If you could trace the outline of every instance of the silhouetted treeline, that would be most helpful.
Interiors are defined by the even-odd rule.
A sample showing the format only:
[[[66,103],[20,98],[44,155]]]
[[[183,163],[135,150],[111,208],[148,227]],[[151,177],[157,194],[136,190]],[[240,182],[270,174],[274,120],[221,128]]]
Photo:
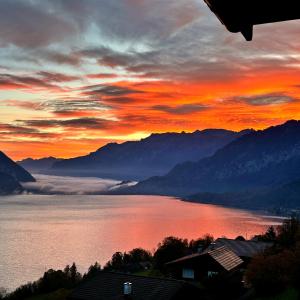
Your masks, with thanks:
[[[130,272],[136,272],[147,269],[152,268],[156,269],[163,272],[165,263],[189,254],[201,251],[208,247],[211,242],[215,239],[211,235],[206,235],[201,238],[194,240],[188,241],[187,239],[183,239],[174,237],[166,237],[158,246],[156,250],[153,254],[150,252],[141,248],[135,249],[127,253],[116,252],[112,257],[112,258],[104,267],[105,270],[115,271]]]
[[[207,235],[202,238],[195,240],[188,241],[187,239],[182,239],[174,237],[168,237],[163,240],[153,254],[149,251],[141,248],[137,248],[127,252],[116,252],[112,257],[110,261],[106,263],[103,269],[109,271],[113,271],[130,273],[134,273],[151,269],[157,269],[162,273],[164,270],[164,264],[169,261],[180,257],[203,249],[207,247],[213,240],[212,236]],[[21,286],[11,293],[2,298],[6,300],[14,300],[25,299],[33,296],[52,292],[61,289],[72,289],[80,283],[95,276],[102,270],[100,265],[96,262],[95,264],[89,267],[88,272],[82,275],[78,272],[75,262],[70,266],[66,266],[64,270],[55,270],[51,269],[44,273],[43,277],[36,281]]]
[[[76,264],[74,262],[71,266],[67,265],[64,270],[55,270],[51,269],[44,273],[43,277],[38,280],[34,282],[23,285],[18,288],[12,293],[6,296],[4,299],[14,300],[25,299],[32,296],[36,295],[49,293],[57,290],[63,288],[67,289],[71,289],[77,285],[82,280],[82,276],[77,270]]]
[[[254,258],[248,267],[246,274],[247,281],[256,291],[259,294],[272,296],[286,289],[291,288],[298,289],[300,292],[300,221],[296,218],[290,218],[292,219],[285,220],[282,226],[280,226],[276,229],[273,227],[269,228],[265,235],[259,236],[258,238],[265,241],[272,241],[275,245],[263,253]]]

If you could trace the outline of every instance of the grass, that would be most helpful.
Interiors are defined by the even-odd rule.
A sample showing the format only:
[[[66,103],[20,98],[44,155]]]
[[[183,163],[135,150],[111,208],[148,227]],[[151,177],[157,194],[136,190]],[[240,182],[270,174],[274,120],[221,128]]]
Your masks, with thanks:
[[[154,269],[150,269],[148,270],[144,270],[139,272],[133,273],[136,275],[149,277],[153,277],[164,278],[164,275],[158,270]]]
[[[294,289],[287,289],[287,290],[280,294],[280,295],[268,297],[258,298],[254,300],[298,300],[299,298],[299,293]]]
[[[68,295],[69,295],[71,291],[69,290],[64,289],[60,289],[52,293],[46,294],[41,295],[28,298],[25,300],[65,300]]]

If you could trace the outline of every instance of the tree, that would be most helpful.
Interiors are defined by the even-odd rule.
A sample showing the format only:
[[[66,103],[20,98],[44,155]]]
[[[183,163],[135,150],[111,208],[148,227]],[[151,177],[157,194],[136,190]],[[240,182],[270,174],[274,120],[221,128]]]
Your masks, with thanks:
[[[127,252],[121,253],[122,252],[117,252],[113,255],[111,260],[105,265],[104,269],[109,270],[128,272],[136,272],[144,269],[145,267],[145,263],[151,264],[152,260],[152,256],[150,252],[141,248],[137,248],[132,250],[128,253]]]
[[[7,290],[5,288],[1,288],[0,286],[0,299],[4,299],[7,293]]]
[[[282,225],[278,227],[278,235],[277,240],[280,246],[284,248],[289,248],[295,246],[300,240],[300,223],[299,219],[293,217],[284,221]]]
[[[80,281],[82,277],[80,273],[77,271],[77,267],[75,263],[74,262],[70,268],[70,281],[72,282],[70,282],[72,286],[74,286]]]
[[[265,253],[254,258],[248,267],[246,274],[247,281],[253,286],[258,293],[265,294],[274,294],[286,288],[291,287],[299,289],[300,285],[300,224],[299,220],[295,218],[291,218],[284,221],[282,225],[277,228],[277,235],[274,228],[269,228],[265,235],[261,236],[262,240],[270,241],[274,241],[274,246],[266,251]]]
[[[182,239],[174,237],[168,237],[163,240],[163,242],[158,245],[158,249],[155,251],[153,259],[154,259],[154,267],[162,271],[163,270],[166,263],[186,255],[189,253],[188,241],[186,239]]]
[[[214,237],[211,235],[207,234],[200,238],[195,240],[191,240],[189,243],[189,248],[193,253],[198,252],[200,252],[204,250],[214,241]]]
[[[268,256],[260,255],[253,260],[248,267],[246,274],[247,282],[251,284],[259,294],[275,294],[279,292],[284,289],[287,284],[287,274],[289,263],[283,259],[285,256],[276,254]]]
[[[268,242],[275,242],[275,241],[277,237],[276,231],[274,227],[275,226],[271,226],[271,228],[270,226],[264,236],[264,240]]]
[[[131,263],[151,262],[152,260],[152,256],[150,252],[144,249],[140,248],[135,248],[129,252],[130,260]]]
[[[110,261],[105,265],[104,269],[115,270],[122,270],[124,265],[123,262],[123,253],[119,252],[115,252],[117,253],[114,253]]]
[[[97,261],[95,264],[90,266],[87,273],[85,274],[83,278],[84,280],[87,279],[92,278],[99,274],[101,271],[101,267],[99,263]]]

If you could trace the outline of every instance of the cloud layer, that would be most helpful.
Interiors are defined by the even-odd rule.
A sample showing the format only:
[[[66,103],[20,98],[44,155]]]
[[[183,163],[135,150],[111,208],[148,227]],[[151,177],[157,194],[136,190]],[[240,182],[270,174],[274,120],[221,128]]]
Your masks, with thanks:
[[[34,175],[37,181],[32,183],[23,183],[24,188],[28,189],[28,190],[38,194],[55,194],[78,195],[99,194],[107,192],[110,189],[118,184],[119,182],[114,180],[110,180],[95,178],[87,178],[65,177],[61,176],[39,175]]]
[[[292,118],[300,119],[299,87],[300,81],[299,71],[300,61],[299,21],[294,21],[255,27],[254,42],[246,43],[241,35],[228,33],[202,0],[193,0],[109,0],[30,0],[1,0],[0,8],[0,148],[15,158],[50,156],[69,157],[93,151],[108,142],[143,138],[152,132],[187,131],[212,127],[220,127],[238,130],[249,127],[262,128],[280,123]]]

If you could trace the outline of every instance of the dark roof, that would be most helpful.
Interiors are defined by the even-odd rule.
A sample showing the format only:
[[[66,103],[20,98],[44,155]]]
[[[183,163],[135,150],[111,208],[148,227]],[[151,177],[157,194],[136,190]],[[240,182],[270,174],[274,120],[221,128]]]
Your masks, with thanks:
[[[224,25],[225,25],[230,32],[241,32],[247,40],[252,40],[253,30],[253,25],[291,20],[300,19],[299,3],[295,0],[274,0],[270,1],[264,0],[204,0],[210,8]]]
[[[209,250],[225,246],[236,254],[237,256],[242,257],[248,257],[250,258],[264,251],[268,248],[272,246],[272,243],[263,242],[255,241],[250,241],[248,240],[244,241],[229,239],[223,238],[219,238],[213,243],[209,246],[208,250]]]
[[[214,250],[208,252],[210,256],[216,260],[220,265],[222,265],[225,270],[229,271],[237,267],[243,263],[243,260],[239,258],[236,254],[227,248],[225,247],[221,247]]]
[[[175,280],[171,279],[157,278],[118,273],[108,272],[103,271],[96,277],[84,283],[72,292],[68,299],[77,300],[113,300],[124,299],[123,292],[123,284],[126,282],[132,282],[132,296],[128,299],[137,300],[172,300],[181,291],[189,287],[193,292],[196,288],[196,287],[183,281]]]
[[[234,252],[223,246],[216,249],[209,250],[204,252],[190,255],[186,256],[170,262],[167,265],[180,263],[202,257],[209,256],[212,258],[225,269],[225,270],[230,271],[234,269],[243,263],[243,260],[238,257]]]

